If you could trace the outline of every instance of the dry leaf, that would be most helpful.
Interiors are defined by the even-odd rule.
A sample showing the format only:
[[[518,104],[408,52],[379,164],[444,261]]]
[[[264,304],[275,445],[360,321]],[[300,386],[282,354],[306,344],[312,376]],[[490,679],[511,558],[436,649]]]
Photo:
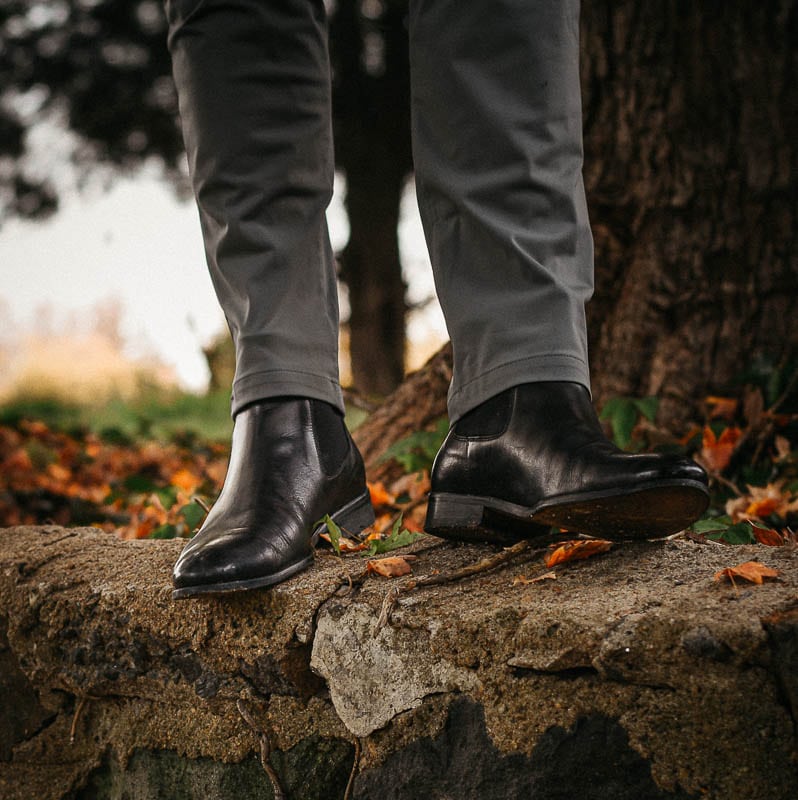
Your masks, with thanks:
[[[557,580],[557,575],[555,572],[551,571],[529,579],[528,579],[523,575],[519,575],[514,578],[512,584],[513,586],[520,585],[528,585],[550,580]]]
[[[709,426],[705,426],[702,439],[702,448],[700,456],[702,462],[711,472],[721,472],[728,466],[736,444],[742,434],[739,428],[732,426],[726,428],[718,438]]]
[[[182,489],[187,492],[192,492],[202,483],[202,479],[188,469],[184,468],[177,471],[171,476],[170,483],[174,486]]]
[[[784,545],[784,539],[778,531],[768,528],[760,528],[756,526],[752,526],[752,532],[758,543],[765,545],[778,547]]]
[[[373,560],[369,560],[366,565],[366,569],[369,574],[378,575],[385,577],[396,577],[411,574],[412,570],[406,556],[396,556]]]
[[[371,502],[374,507],[379,507],[387,505],[393,505],[395,502],[395,496],[387,491],[383,483],[381,482],[374,482],[376,483],[367,482],[367,485],[370,495]]]
[[[791,513],[798,510],[798,497],[786,490],[784,481],[770,483],[763,487],[747,486],[748,492],[741,497],[729,500],[726,504],[726,513],[736,522],[754,518],[763,519],[772,514],[784,519]]]
[[[606,540],[596,539],[587,539],[583,540],[573,540],[560,543],[556,545],[554,550],[548,555],[545,561],[546,566],[550,568],[558,564],[580,559],[584,559],[600,553],[608,551],[612,546],[612,542]]]
[[[774,579],[778,577],[780,571],[768,567],[759,562],[753,561],[749,561],[736,566],[726,568],[716,573],[714,577],[715,582],[726,578],[734,584],[735,577],[758,585],[762,584],[764,579]]]

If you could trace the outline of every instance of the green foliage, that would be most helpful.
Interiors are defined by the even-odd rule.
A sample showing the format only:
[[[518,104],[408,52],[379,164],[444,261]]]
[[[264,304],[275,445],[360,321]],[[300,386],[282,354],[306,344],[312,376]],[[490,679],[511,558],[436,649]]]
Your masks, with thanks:
[[[229,441],[232,429],[228,391],[222,391],[201,395],[154,387],[145,387],[135,399],[127,400],[116,398],[102,405],[80,405],[54,397],[15,397],[0,406],[0,424],[16,426],[24,419],[42,421],[51,429],[66,432],[80,430],[93,432],[108,444],[129,445],[140,439],[156,439],[162,441],[172,441],[185,446],[197,441]]]
[[[420,538],[423,534],[412,532],[406,529],[401,528],[402,518],[400,515],[395,521],[390,534],[384,539],[375,539],[370,542],[368,550],[366,551],[368,556],[384,554],[413,543]]]
[[[706,517],[699,520],[690,526],[689,530],[697,534],[703,535],[710,540],[732,545],[755,544],[757,540],[753,532],[754,523],[746,521],[735,523],[727,516],[720,516],[716,517]]]
[[[425,469],[429,470],[440,447],[448,432],[448,419],[444,417],[437,422],[433,430],[416,432],[388,447],[381,457],[380,463],[394,458],[408,474]]]
[[[327,531],[330,538],[330,542],[336,554],[340,556],[341,552],[340,542],[342,535],[341,529],[328,514],[324,516],[320,522],[326,525]]]
[[[196,501],[182,506],[178,513],[182,516],[190,532],[192,532],[199,527],[206,514],[205,510]]]
[[[658,397],[650,396],[645,398],[615,397],[608,400],[601,411],[600,419],[608,421],[612,430],[613,440],[617,446],[623,449],[629,448],[632,443],[632,431],[642,416],[652,422],[656,419],[659,402]]]

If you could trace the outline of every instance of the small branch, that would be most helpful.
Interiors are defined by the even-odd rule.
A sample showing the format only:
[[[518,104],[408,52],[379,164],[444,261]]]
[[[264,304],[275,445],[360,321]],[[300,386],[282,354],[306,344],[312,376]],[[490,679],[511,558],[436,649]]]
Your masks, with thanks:
[[[743,496],[742,491],[730,480],[721,475],[719,472],[712,472],[712,477],[714,480],[730,489],[737,497]]]
[[[393,586],[387,593],[384,598],[380,614],[373,635],[375,638],[385,625],[389,623],[391,615],[398,602],[399,597],[402,590],[408,587]]]
[[[206,504],[202,498],[198,496],[194,496],[193,501],[197,503],[205,512],[207,515],[210,511],[210,507]]]
[[[497,554],[449,573],[428,576],[411,582],[403,588],[410,589],[444,584],[466,578],[484,572],[490,571],[513,560],[530,549],[532,543],[528,540],[522,540]],[[538,548],[542,553],[546,548]]]
[[[530,540],[522,540],[497,554],[448,573],[433,575],[415,580],[411,580],[400,586],[395,586],[390,589],[384,598],[380,615],[373,636],[377,636],[381,629],[390,622],[391,615],[399,600],[400,594],[419,588],[441,585],[473,576],[477,574],[490,571],[515,559],[523,553],[530,551],[531,545]],[[537,548],[535,552],[543,552],[546,548]]]
[[[279,777],[270,762],[271,745],[267,733],[261,729],[242,699],[240,697],[236,702],[236,707],[241,717],[251,730],[258,736],[260,745],[260,758],[262,766],[268,777],[272,785],[274,800],[286,800],[286,796],[281,787]]]
[[[343,800],[351,800],[351,796],[355,778],[356,778],[359,770],[359,763],[361,752],[361,746],[359,738],[355,737],[354,740],[354,746],[355,750],[353,763]]]
[[[94,700],[98,699],[98,698],[88,694],[81,696],[75,709],[72,722],[70,729],[69,742],[71,746],[75,742],[77,726],[87,700],[91,699]]]

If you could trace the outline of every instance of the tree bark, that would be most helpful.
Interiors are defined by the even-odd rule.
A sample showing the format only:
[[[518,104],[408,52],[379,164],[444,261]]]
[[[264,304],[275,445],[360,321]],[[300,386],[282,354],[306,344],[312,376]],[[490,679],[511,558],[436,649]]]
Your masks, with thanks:
[[[688,3],[681,0],[653,4],[630,0],[583,5],[582,60],[585,119],[585,173],[596,244],[596,295],[588,309],[594,388],[599,403],[614,395],[660,395],[662,421],[679,422],[692,413],[709,389],[725,386],[759,357],[783,364],[798,352],[798,329],[793,319],[798,277],[795,242],[798,207],[798,150],[794,141],[798,122],[798,55],[798,3],[781,1]]]
[[[409,128],[409,72],[405,1],[391,0],[364,13],[361,2],[341,0],[331,20],[331,40],[334,81],[334,115],[337,165],[346,173],[347,183],[345,202],[350,224],[350,240],[340,256],[340,277],[348,290],[351,313],[349,318],[350,350],[354,386],[362,393],[385,396],[398,386],[404,377],[406,300],[398,247],[397,230],[402,189],[412,167]]]
[[[585,175],[595,239],[596,293],[587,310],[594,398],[600,407],[610,396],[660,397],[659,424],[679,430],[687,419],[696,416],[705,395],[729,385],[758,359],[782,367],[798,357],[798,325],[794,322],[798,289],[798,150],[795,133],[798,123],[798,3],[775,0],[694,4],[679,0],[656,4],[607,0],[582,5],[582,64],[585,141]],[[403,419],[419,428],[427,418],[422,410],[416,420],[402,406],[417,400],[397,391],[379,417],[368,421],[360,434],[365,440],[389,443],[401,433],[394,426],[380,431],[381,419]],[[436,408],[442,407],[445,385],[429,382],[440,395]],[[443,353],[424,368],[439,371]],[[413,377],[413,385],[424,385],[423,373]]]
[[[369,479],[373,481],[390,481],[402,473],[402,468],[394,461],[381,461],[382,456],[388,446],[413,432],[431,429],[446,412],[446,396],[452,372],[452,358],[451,345],[447,344],[419,370],[411,374],[399,387],[354,433],[353,437],[363,455]]]

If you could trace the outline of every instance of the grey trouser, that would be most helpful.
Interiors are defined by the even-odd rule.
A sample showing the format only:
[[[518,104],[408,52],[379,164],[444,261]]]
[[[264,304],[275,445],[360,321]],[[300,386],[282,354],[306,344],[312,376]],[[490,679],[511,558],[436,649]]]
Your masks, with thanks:
[[[452,420],[504,389],[524,382],[562,380],[589,384],[584,306],[593,291],[592,244],[583,186],[577,0],[409,0],[414,160],[419,203],[437,288],[455,353],[448,409]],[[338,313],[334,264],[324,215],[333,187],[330,81],[323,0],[167,0],[169,39],[191,176],[197,197],[210,272],[235,342],[237,366],[233,390],[233,412],[252,401],[280,395],[312,396],[343,408],[337,365]]]

